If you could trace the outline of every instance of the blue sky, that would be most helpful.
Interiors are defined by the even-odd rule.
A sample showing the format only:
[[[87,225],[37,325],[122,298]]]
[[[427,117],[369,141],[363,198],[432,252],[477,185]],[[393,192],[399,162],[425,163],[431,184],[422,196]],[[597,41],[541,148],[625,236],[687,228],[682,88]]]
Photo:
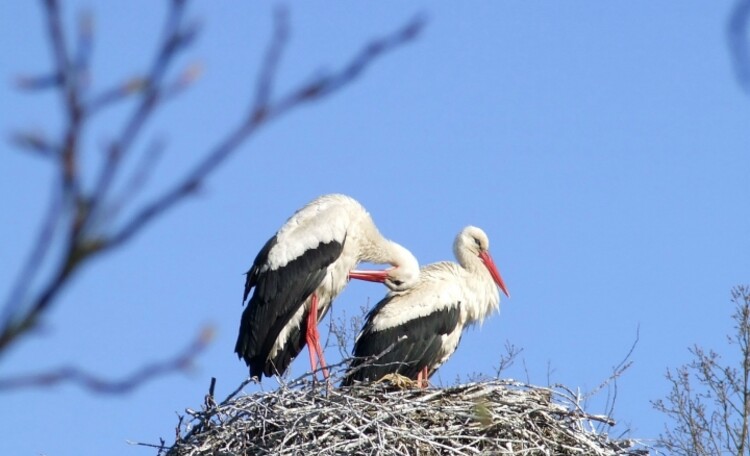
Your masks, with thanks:
[[[144,363],[173,356],[207,323],[218,333],[191,373],[159,379],[126,396],[97,396],[70,385],[5,394],[2,405],[7,422],[0,446],[1,454],[153,454],[149,450],[128,446],[125,441],[172,441],[177,412],[199,407],[212,375],[218,379],[217,396],[223,397],[243,380],[248,371],[232,352],[239,323],[243,276],[261,246],[295,209],[322,193],[341,192],[354,196],[368,208],[383,233],[409,248],[423,264],[452,258],[451,245],[456,233],[468,223],[482,227],[490,236],[492,253],[512,295],[482,327],[469,330],[453,358],[438,373],[445,384],[469,372],[491,373],[507,340],[523,349],[523,359],[503,375],[545,386],[549,381],[584,390],[596,387],[624,357],[641,328],[632,366],[619,381],[615,417],[638,438],[656,438],[665,421],[648,403],[666,394],[665,369],[689,361],[688,346],[694,343],[723,350],[724,335],[730,328],[730,287],[748,282],[750,231],[747,203],[750,192],[750,99],[735,82],[726,43],[726,23],[732,2],[479,2],[460,8],[451,2],[345,3],[304,2],[290,5],[291,37],[276,87],[279,94],[347,61],[370,39],[395,29],[419,12],[430,20],[419,40],[383,58],[352,86],[269,125],[211,177],[198,195],[164,216],[122,250],[89,264],[45,318],[43,331],[24,340],[0,360],[2,377],[71,363],[116,379]],[[271,29],[272,2],[197,3],[189,11],[202,26],[202,35],[181,63],[201,62],[205,73],[193,88],[161,110],[145,137],[166,139],[168,150],[138,201],[143,202],[173,182],[244,114]],[[56,96],[16,92],[10,83],[16,75],[42,72],[51,66],[40,7],[34,2],[4,2],[0,7],[0,130],[5,137],[21,127],[54,132],[61,126]],[[103,88],[146,67],[158,35],[163,11],[154,1],[65,2],[67,24],[87,5],[96,16],[93,87]],[[51,166],[4,143],[0,171],[1,283],[4,296],[30,246],[47,198]],[[87,131],[85,172],[92,173],[103,145],[115,133],[125,111],[108,112]],[[335,301],[334,318],[382,298],[383,287],[356,282]],[[305,355],[292,365],[294,377],[306,369]],[[603,397],[590,403],[591,412],[601,412]]]

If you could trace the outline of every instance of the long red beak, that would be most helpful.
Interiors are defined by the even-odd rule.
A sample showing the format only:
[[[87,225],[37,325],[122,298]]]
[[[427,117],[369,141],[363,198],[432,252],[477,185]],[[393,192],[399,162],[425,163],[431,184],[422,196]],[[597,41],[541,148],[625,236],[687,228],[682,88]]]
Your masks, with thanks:
[[[492,277],[495,282],[509,299],[510,295],[500,274],[489,252],[485,251],[479,254],[480,257],[489,271]]]
[[[376,271],[368,271],[354,270],[349,273],[349,279],[356,279],[373,282],[384,283],[388,276],[388,270]]]

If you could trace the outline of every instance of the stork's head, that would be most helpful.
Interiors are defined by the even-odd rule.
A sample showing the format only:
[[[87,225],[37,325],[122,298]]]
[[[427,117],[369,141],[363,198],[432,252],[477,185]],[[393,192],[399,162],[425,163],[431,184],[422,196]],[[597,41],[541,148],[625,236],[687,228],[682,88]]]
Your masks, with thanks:
[[[489,252],[489,240],[486,234],[482,229],[472,226],[466,226],[459,234],[456,238],[454,244],[454,254],[461,264],[465,267],[476,262],[476,258],[479,258],[490,274],[495,283],[497,284],[506,296],[510,297],[509,293],[499,272]]]
[[[374,271],[354,270],[349,273],[349,278],[382,283],[386,285],[391,291],[404,291],[414,286],[419,281],[419,264],[417,260],[409,250],[394,242],[389,241],[390,263],[392,267],[384,270]]]

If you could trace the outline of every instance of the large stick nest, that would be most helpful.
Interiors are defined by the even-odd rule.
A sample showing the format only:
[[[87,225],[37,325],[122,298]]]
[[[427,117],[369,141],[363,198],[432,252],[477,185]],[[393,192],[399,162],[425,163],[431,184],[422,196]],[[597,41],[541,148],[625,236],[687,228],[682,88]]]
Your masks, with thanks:
[[[406,455],[462,455],[483,454],[542,455],[648,455],[634,440],[613,440],[596,428],[615,425],[607,416],[585,414],[573,392],[564,389],[537,387],[511,381],[498,380],[467,384],[441,389],[401,389],[388,382],[356,385],[352,387],[328,389],[321,384],[313,385],[308,379],[281,385],[277,390],[229,398],[217,406],[209,396],[202,412],[187,411],[192,419],[178,425],[178,441],[166,453],[171,456],[184,455],[347,455],[351,454]]]

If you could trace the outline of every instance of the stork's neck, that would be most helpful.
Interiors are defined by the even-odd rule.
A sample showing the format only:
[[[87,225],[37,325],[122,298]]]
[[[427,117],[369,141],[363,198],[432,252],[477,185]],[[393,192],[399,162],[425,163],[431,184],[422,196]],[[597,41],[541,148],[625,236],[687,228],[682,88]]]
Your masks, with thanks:
[[[362,250],[362,259],[360,260],[378,264],[388,264],[405,270],[414,271],[417,275],[419,270],[419,265],[417,260],[409,250],[397,243],[378,235],[378,237],[368,239],[364,244]]]
[[[381,234],[367,213],[366,218],[361,222],[360,256],[359,260],[379,264],[390,264],[394,266],[399,266],[412,262],[417,265],[417,259],[406,249],[400,245],[386,238]]]
[[[391,259],[389,263],[404,270],[414,271],[417,275],[419,271],[419,264],[416,258],[409,250],[397,243],[392,241],[387,241],[387,246],[386,248],[389,252]]]
[[[465,298],[465,308],[467,319],[467,323],[480,323],[493,312],[499,309],[500,298],[498,289],[490,273],[480,258],[466,250],[462,249],[455,252],[457,259],[462,267],[464,272],[462,285]]]

